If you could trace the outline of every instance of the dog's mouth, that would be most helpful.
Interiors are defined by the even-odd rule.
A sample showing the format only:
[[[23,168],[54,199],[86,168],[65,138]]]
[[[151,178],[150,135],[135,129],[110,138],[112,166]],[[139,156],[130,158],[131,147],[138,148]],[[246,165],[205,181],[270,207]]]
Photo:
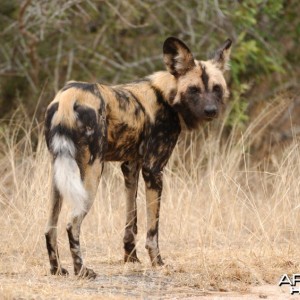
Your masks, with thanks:
[[[207,117],[204,119],[208,122],[210,122],[215,118],[211,117]]]
[[[215,120],[217,116],[212,117],[206,116],[205,119],[205,121],[210,122],[214,120],[214,118]]]

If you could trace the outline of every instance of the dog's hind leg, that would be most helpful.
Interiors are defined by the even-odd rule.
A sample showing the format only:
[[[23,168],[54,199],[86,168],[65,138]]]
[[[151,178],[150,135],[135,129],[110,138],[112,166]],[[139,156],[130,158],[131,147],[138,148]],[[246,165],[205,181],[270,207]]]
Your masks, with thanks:
[[[126,221],[124,238],[123,238],[125,254],[124,255],[124,262],[140,262],[137,256],[136,249],[137,221],[137,211],[136,202],[138,183],[139,174],[141,167],[140,163],[135,161],[128,161],[123,163],[122,163],[121,167],[124,177],[126,192]]]
[[[82,222],[85,217],[90,209],[94,201],[99,183],[100,178],[102,171],[103,165],[98,158],[93,163],[93,165],[88,165],[85,167],[83,183],[84,187],[87,192],[87,197],[83,207],[74,207],[71,217],[67,226],[67,230],[69,241],[71,254],[72,254],[75,275],[82,278],[95,278],[96,274],[93,270],[88,268],[84,266],[80,246],[80,230]]]
[[[50,213],[49,215],[47,227],[45,235],[46,239],[46,244],[48,252],[50,264],[50,271],[52,275],[68,275],[68,271],[66,269],[62,268],[60,262],[58,253],[57,240],[57,228],[58,218],[61,210],[62,202],[62,198],[55,184],[54,180],[52,180],[51,203]]]

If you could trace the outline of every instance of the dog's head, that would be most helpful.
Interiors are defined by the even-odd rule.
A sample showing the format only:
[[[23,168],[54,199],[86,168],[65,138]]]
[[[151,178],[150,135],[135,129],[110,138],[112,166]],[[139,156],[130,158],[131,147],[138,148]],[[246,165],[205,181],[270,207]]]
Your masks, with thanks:
[[[177,89],[176,94],[172,100],[172,106],[182,117],[185,123],[189,129],[197,128],[200,123],[212,120],[218,116],[224,105],[226,97],[229,95],[224,75],[224,73],[228,66],[232,41],[228,39],[217,51],[213,59],[205,61],[199,61],[195,59],[187,46],[180,40],[170,36],[164,43],[163,47],[164,61],[168,71],[175,76],[177,83]]]

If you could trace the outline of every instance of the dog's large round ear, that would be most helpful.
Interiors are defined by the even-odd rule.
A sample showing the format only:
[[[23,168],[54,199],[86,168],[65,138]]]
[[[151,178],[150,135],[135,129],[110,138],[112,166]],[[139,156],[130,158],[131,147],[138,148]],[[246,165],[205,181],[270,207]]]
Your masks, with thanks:
[[[163,47],[163,55],[165,64],[168,71],[173,75],[177,77],[184,75],[188,70],[192,69],[195,65],[193,56],[191,52],[187,46],[180,40],[174,37],[170,37],[165,40]]]
[[[223,45],[216,51],[212,61],[222,72],[224,72],[229,69],[229,64],[231,49],[232,41],[229,39],[227,39]]]

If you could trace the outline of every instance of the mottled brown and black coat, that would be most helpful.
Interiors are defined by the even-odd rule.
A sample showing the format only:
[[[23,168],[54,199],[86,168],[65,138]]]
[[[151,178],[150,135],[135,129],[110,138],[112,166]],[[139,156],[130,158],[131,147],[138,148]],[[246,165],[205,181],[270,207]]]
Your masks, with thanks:
[[[125,262],[134,262],[139,261],[135,250],[137,229],[136,197],[139,174],[141,169],[146,186],[147,218],[147,236],[146,245],[153,265],[163,265],[158,244],[159,211],[162,188],[162,172],[175,146],[183,124],[190,129],[196,129],[203,121],[209,121],[217,117],[223,106],[228,93],[223,73],[228,62],[231,44],[229,39],[217,52],[213,59],[206,61],[196,61],[187,46],[176,38],[171,37],[166,40],[163,47],[164,61],[168,70],[155,73],[143,79],[127,84],[111,86],[97,83],[69,82],[60,90],[47,109],[45,123],[45,135],[48,148],[52,156],[53,176],[51,209],[46,234],[46,240],[52,274],[65,274],[69,273],[60,265],[57,247],[57,222],[64,197],[72,204],[72,213],[67,228],[71,252],[73,258],[75,274],[81,277],[96,277],[94,271],[84,266],[82,260],[79,239],[81,222],[92,205],[98,186],[104,161],[120,161],[125,181],[127,210],[124,240]]]

